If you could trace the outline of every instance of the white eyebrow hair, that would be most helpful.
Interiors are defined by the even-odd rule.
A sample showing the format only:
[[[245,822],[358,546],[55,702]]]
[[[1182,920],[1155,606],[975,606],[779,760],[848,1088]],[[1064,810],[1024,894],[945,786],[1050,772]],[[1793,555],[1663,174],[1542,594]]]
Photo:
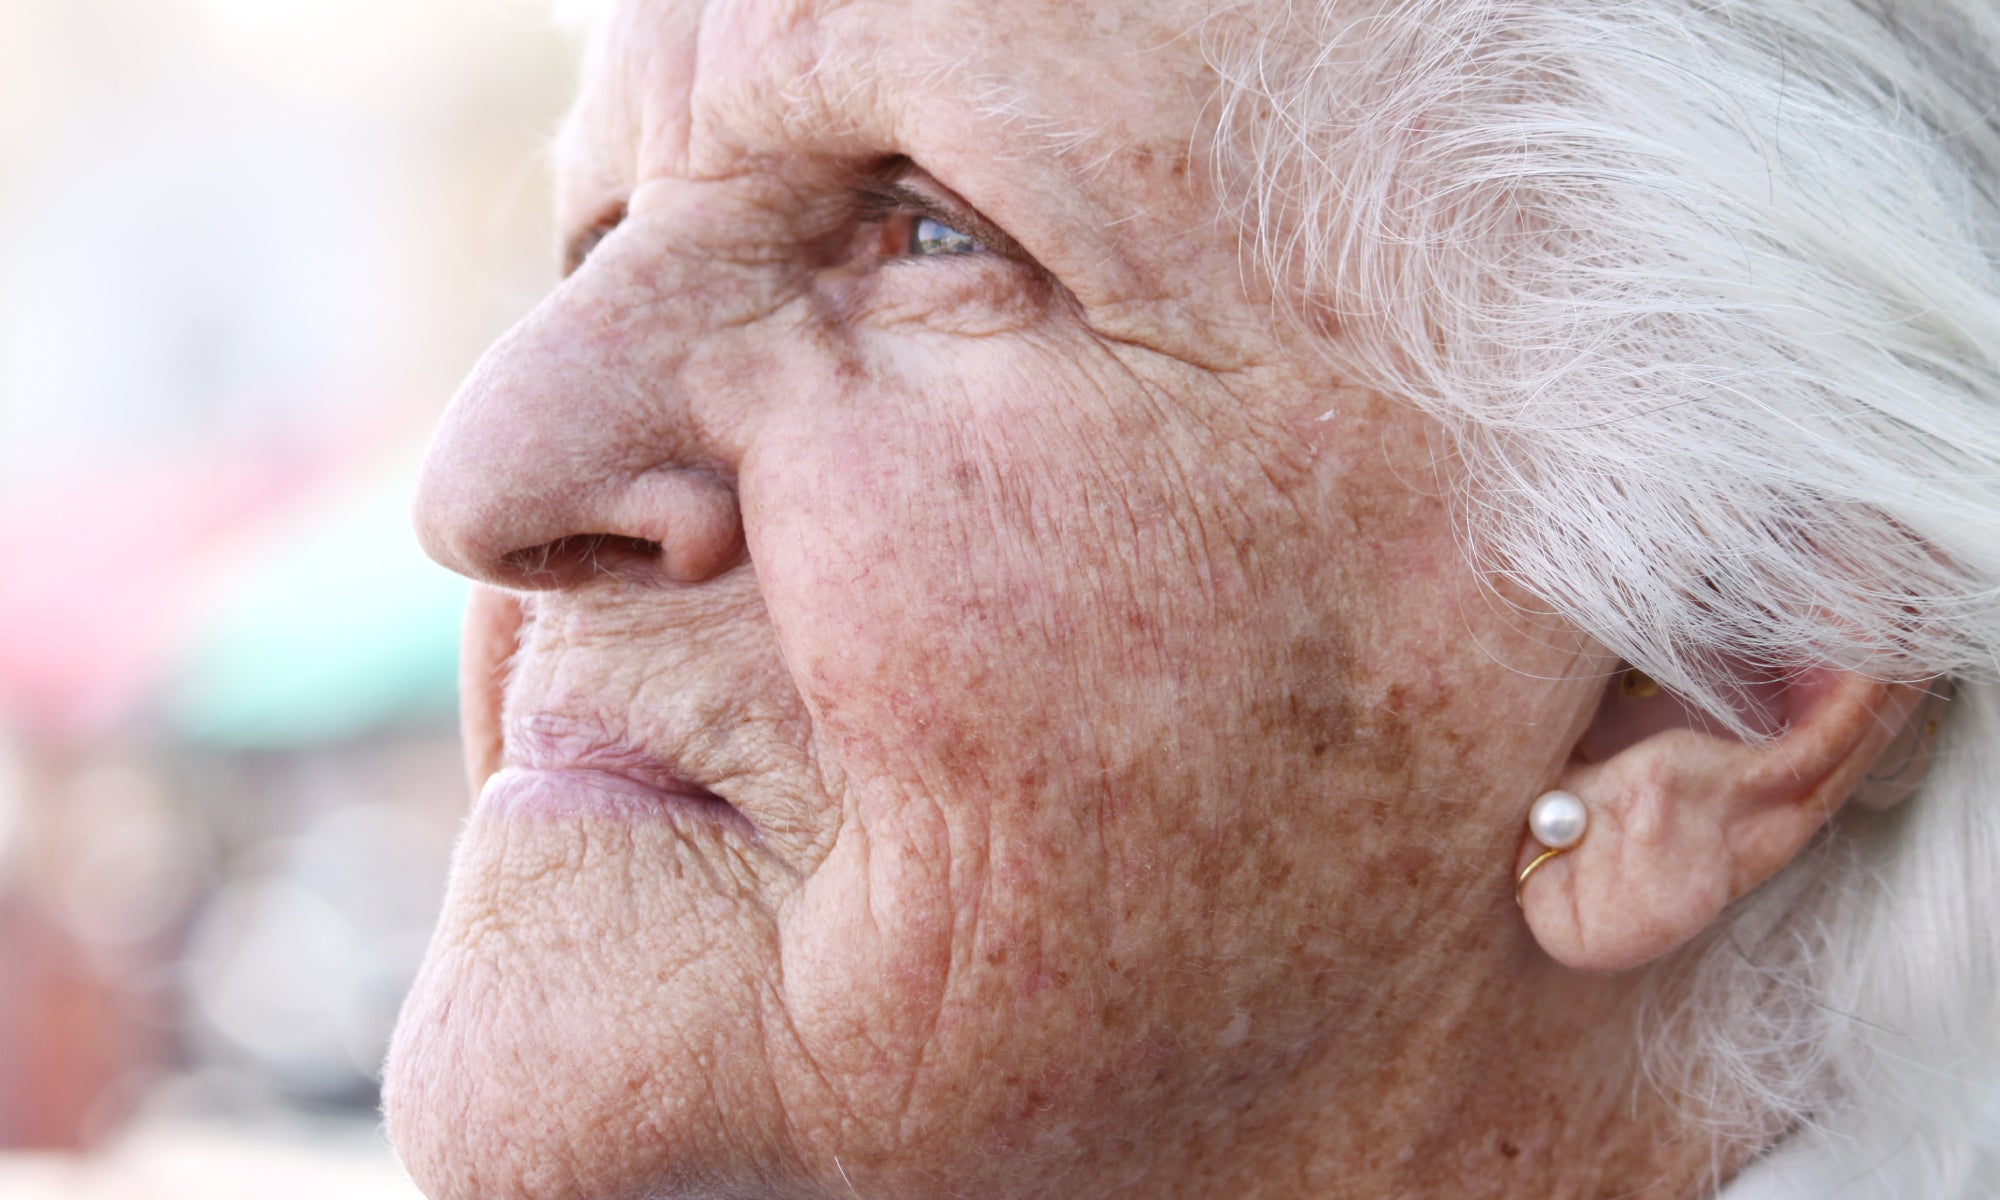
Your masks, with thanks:
[[[952,77],[967,92],[976,113],[1004,128],[1026,135],[1034,151],[1058,158],[1070,158],[1100,137],[1100,129],[1038,109],[1032,102],[1028,92],[1012,81],[990,74],[966,74],[962,63],[939,64],[924,76],[924,81],[941,83]]]

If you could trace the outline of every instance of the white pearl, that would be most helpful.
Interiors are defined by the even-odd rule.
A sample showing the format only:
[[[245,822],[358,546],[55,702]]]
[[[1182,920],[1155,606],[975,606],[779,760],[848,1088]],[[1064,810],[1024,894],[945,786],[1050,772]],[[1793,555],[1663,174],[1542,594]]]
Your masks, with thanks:
[[[1559,850],[1571,848],[1582,840],[1588,826],[1588,812],[1581,799],[1568,792],[1554,789],[1538,797],[1533,804],[1529,816],[1529,828],[1536,840],[1548,848]]]

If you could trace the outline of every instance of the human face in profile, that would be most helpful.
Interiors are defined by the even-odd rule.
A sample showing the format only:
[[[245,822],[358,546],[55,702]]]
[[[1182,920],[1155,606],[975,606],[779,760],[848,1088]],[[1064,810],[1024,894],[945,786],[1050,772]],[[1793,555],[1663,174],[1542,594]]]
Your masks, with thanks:
[[[388,1074],[390,1128],[416,1178],[433,1197],[1107,1195],[1250,1194],[1228,1182],[1341,1095],[1379,1097],[1386,1065],[1440,1052],[1432,1005],[1458,1006],[1481,972],[1486,912],[1447,906],[1513,854],[1518,803],[1568,745],[1498,734],[1524,723],[1568,734],[1596,700],[1573,644],[1517,637],[1461,560],[1432,474],[1432,429],[1394,402],[1350,387],[1293,336],[1249,271],[1198,131],[1216,86],[1186,13],[1151,3],[632,3],[609,17],[561,145],[559,191],[572,273],[478,368],[442,423],[427,463],[417,522],[433,555],[485,583],[468,622],[466,714],[478,801],[459,852],[445,917],[400,1027]],[[1357,1138],[1392,1115],[1349,1104]]]

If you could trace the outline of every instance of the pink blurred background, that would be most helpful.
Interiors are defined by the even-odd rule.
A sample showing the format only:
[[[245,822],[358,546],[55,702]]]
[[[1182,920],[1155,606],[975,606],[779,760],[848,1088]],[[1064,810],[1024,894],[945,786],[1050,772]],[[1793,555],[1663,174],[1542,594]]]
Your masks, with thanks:
[[[549,21],[546,0],[0,0],[0,681],[0,1195],[12,1200],[87,1197],[412,1197],[377,1128],[377,1072],[396,1003],[423,948],[464,801],[454,736],[455,627],[464,587],[417,552],[405,511],[426,427],[480,351],[553,282],[542,151],[571,86],[574,50]]]

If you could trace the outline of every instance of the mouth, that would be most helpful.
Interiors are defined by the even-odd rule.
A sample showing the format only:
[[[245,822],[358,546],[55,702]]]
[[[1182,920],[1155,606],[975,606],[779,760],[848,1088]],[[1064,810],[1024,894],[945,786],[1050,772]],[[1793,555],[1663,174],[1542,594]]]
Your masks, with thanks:
[[[740,809],[687,775],[671,759],[628,742],[578,728],[580,723],[566,716],[544,713],[509,722],[503,764],[484,784],[478,805],[484,809],[558,816],[670,821],[727,829],[754,839],[758,831]]]

